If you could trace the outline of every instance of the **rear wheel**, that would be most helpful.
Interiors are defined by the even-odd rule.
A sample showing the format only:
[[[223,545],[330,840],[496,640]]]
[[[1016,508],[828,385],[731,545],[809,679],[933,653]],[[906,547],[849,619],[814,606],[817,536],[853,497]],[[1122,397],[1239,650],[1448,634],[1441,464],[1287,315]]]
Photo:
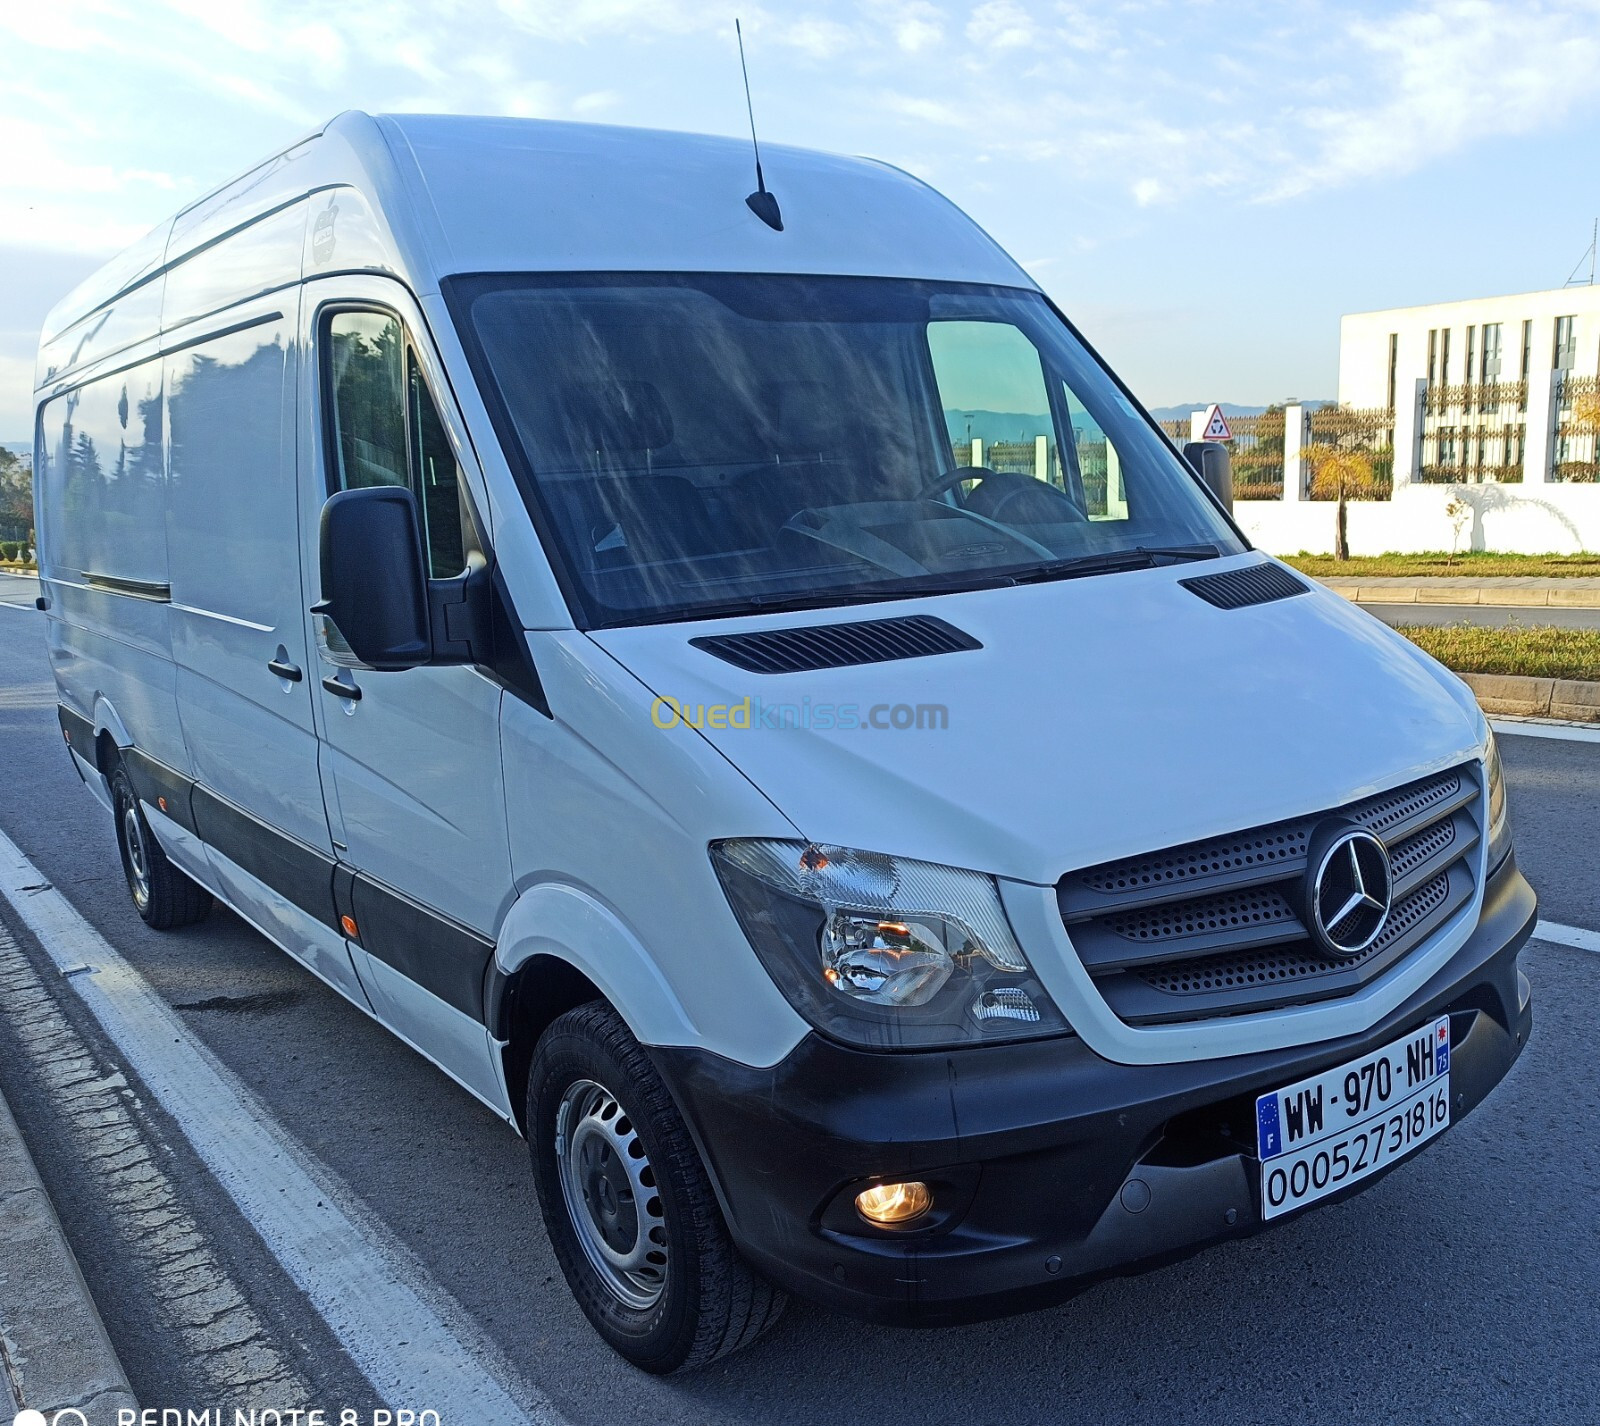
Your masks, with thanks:
[[[209,913],[213,900],[210,893],[172,865],[151,831],[125,769],[119,764],[112,772],[110,781],[119,850],[128,887],[137,911],[146,924],[157,930],[175,929],[202,921]]]
[[[529,1074],[527,1120],[541,1210],[557,1258],[580,1307],[607,1342],[632,1363],[657,1375],[697,1367],[749,1344],[778,1320],[787,1299],[754,1273],[737,1253],[688,1130],[650,1060],[613,1009],[593,1002],[558,1017],[539,1042]]]

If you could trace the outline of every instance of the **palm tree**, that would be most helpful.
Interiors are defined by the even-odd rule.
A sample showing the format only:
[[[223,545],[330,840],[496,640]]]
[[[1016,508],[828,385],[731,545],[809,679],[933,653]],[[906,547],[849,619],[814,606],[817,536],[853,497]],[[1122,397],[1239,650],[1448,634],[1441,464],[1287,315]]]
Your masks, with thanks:
[[[1335,546],[1335,559],[1342,561],[1349,559],[1347,524],[1347,503],[1349,499],[1369,499],[1381,494],[1379,483],[1375,480],[1372,459],[1360,451],[1313,445],[1305,448],[1305,457],[1311,465],[1312,475],[1310,493],[1313,499],[1337,499]]]

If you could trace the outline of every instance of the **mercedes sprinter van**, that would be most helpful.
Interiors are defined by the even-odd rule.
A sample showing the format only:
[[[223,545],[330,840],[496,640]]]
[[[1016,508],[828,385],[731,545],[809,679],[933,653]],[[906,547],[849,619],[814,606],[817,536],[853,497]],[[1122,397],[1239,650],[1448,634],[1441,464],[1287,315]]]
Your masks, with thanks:
[[[748,146],[724,139],[506,119],[348,114],[169,220],[69,296],[47,320],[37,370],[35,473],[47,637],[72,764],[113,817],[129,890],[151,927],[182,927],[220,900],[525,1134],[552,1247],[583,1310],[618,1352],[657,1373],[702,1363],[756,1338],[792,1293],[871,1320],[937,1324],[1026,1309],[1351,1193],[1460,1120],[1507,1074],[1531,1028],[1530,989],[1516,964],[1536,903],[1514,860],[1495,740],[1463,683],[1376,620],[1252,548],[1214,495],[1027,273],[930,187],[879,163],[774,147],[755,203]]]

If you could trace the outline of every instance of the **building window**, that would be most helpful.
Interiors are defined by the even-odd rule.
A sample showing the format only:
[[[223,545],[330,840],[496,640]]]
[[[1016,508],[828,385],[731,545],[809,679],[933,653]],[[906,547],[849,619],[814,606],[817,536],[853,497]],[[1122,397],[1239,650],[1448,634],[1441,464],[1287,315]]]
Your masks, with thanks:
[[[1575,364],[1575,318],[1570,315],[1556,318],[1553,367],[1556,371],[1570,372]]]
[[[1440,384],[1447,386],[1450,382],[1450,361],[1451,329],[1445,327],[1441,332],[1440,355]]]
[[[1428,349],[1427,376],[1430,387],[1437,382],[1438,329],[1430,329],[1428,336]]]
[[[1474,379],[1475,340],[1477,332],[1476,325],[1469,325],[1466,329],[1466,341],[1464,370],[1463,374],[1465,383],[1471,384]]]
[[[1388,340],[1387,405],[1391,412],[1395,409],[1397,389],[1398,333],[1390,333]]]
[[[1485,384],[1499,381],[1502,369],[1501,360],[1502,323],[1484,324],[1482,335],[1482,345],[1480,379]]]
[[[1521,387],[1520,410],[1527,411],[1527,395],[1531,369],[1532,332],[1533,324],[1531,318],[1523,322],[1520,376]]]

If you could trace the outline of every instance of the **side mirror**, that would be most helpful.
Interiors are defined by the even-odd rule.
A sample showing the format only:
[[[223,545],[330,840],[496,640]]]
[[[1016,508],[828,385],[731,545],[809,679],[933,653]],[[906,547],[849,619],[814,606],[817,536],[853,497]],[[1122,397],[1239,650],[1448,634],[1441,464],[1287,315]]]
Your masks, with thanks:
[[[1183,454],[1202,484],[1212,493],[1231,515],[1233,508],[1233,497],[1230,454],[1226,446],[1218,442],[1188,442],[1183,448]]]
[[[327,500],[321,513],[319,554],[322,600],[311,610],[330,622],[357,662],[375,670],[395,671],[431,664],[488,663],[488,569],[477,555],[466,571],[453,579],[429,580],[426,575],[416,499],[409,489],[397,486],[374,486],[338,492]]]

